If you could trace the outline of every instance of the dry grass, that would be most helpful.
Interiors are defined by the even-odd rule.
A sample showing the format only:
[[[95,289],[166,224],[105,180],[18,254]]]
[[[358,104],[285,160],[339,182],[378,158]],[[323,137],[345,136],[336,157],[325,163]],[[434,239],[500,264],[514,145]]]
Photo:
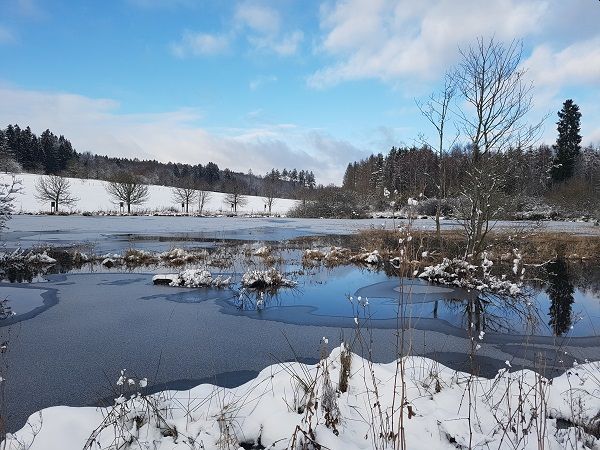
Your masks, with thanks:
[[[488,235],[486,250],[495,257],[501,259],[505,256],[512,254],[513,248],[518,248],[526,262],[531,264],[540,263],[559,257],[575,261],[596,260],[600,258],[600,235],[572,235],[567,233],[540,231],[518,230],[496,231]],[[464,256],[466,240],[460,230],[453,230],[441,232],[441,239],[437,238],[436,233],[432,231],[413,231],[414,239],[418,252],[427,252],[427,259],[443,256],[451,258]],[[391,230],[367,230],[349,238],[357,246],[378,250],[383,255],[393,254],[398,247],[398,233]]]

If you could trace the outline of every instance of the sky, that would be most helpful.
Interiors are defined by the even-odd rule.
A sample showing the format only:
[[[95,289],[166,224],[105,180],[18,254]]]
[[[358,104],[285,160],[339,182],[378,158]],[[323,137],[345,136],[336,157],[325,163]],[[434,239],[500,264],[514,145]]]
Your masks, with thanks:
[[[531,121],[546,117],[541,141],[552,144],[556,137],[556,114],[565,99],[572,98],[581,108],[583,144],[600,144],[600,2],[596,0],[325,0],[103,0],[0,0],[0,126],[17,123],[39,133],[48,128],[69,138],[77,150],[112,155],[201,164],[211,161],[233,170],[263,174],[272,168],[296,168],[314,171],[318,183],[340,183],[347,164],[395,146],[419,144],[435,133],[415,104],[439,88],[443,73],[459,61],[459,49],[468,47],[479,36],[507,42],[517,38],[523,41],[523,66],[534,85]]]

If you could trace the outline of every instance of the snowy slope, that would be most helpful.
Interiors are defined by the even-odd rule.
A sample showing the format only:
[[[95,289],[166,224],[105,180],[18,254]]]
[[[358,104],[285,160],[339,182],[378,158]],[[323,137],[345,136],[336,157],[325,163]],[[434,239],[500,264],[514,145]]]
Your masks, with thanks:
[[[114,203],[106,191],[105,182],[97,180],[77,179],[69,178],[72,193],[80,200],[71,210],[84,212],[111,211],[118,211],[118,205]],[[20,213],[33,213],[49,210],[50,205],[44,204],[35,198],[35,183],[39,176],[34,174],[18,174],[16,178],[22,181],[22,194],[18,195],[15,201],[15,212]],[[172,199],[172,188],[163,186],[150,185],[149,190],[150,197],[148,202],[137,207],[132,207],[134,212],[144,210],[161,210],[171,207],[182,208]],[[224,200],[226,194],[214,192],[203,210],[207,212],[228,212],[229,208]],[[263,197],[247,196],[247,205],[238,208],[238,212],[250,213],[257,212],[265,212]],[[272,214],[284,214],[295,204],[297,200],[285,199],[276,199],[273,205]],[[0,174],[0,181],[6,181],[10,175]],[[194,203],[193,212],[197,211],[198,205]]]

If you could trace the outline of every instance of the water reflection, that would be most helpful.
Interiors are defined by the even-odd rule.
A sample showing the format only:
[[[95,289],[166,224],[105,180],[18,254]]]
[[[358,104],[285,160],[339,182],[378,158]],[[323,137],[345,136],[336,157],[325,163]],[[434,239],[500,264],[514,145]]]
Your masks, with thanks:
[[[574,295],[575,289],[570,280],[567,264],[564,259],[560,258],[547,264],[548,286],[546,290],[551,302],[548,313],[550,317],[549,323],[554,335],[560,336],[566,333],[571,329],[572,323],[572,306],[574,302]]]

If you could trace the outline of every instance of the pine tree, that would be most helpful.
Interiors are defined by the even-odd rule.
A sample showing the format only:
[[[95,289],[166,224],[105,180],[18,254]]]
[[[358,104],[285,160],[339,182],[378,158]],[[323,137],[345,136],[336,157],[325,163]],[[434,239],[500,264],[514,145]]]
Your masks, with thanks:
[[[553,182],[558,183],[564,182],[573,176],[576,162],[581,150],[580,144],[582,139],[580,133],[580,122],[581,114],[578,107],[571,98],[564,102],[562,109],[558,113],[559,120],[557,124],[558,137],[554,147],[555,155],[551,172],[551,177]]]

